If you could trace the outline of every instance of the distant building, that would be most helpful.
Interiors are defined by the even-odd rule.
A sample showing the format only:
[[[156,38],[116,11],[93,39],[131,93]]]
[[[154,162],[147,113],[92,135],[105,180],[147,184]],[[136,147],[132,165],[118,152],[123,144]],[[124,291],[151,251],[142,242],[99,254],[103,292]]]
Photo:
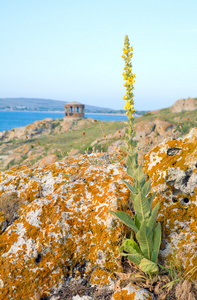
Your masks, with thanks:
[[[65,118],[70,118],[68,117],[77,118],[84,118],[85,109],[85,105],[82,104],[78,102],[71,102],[66,104],[65,105]]]

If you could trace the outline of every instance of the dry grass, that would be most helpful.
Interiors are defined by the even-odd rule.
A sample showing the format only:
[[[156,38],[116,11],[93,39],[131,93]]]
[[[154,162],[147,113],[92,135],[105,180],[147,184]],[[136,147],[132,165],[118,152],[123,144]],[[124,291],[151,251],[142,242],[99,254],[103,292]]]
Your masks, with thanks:
[[[118,280],[116,284],[115,290],[121,289],[130,283],[134,283],[138,286],[148,290],[154,294],[156,300],[197,300],[197,282],[191,282],[182,278],[179,274],[179,281],[173,281],[169,274],[163,273],[159,275],[154,277],[151,279],[140,270],[136,265],[129,261],[123,262],[124,269],[124,273],[116,273]]]
[[[20,206],[20,203],[17,194],[13,192],[14,193],[2,195],[0,197],[0,210],[3,214],[5,216],[6,220],[7,221],[9,225],[13,223],[18,217],[18,213],[17,213]]]

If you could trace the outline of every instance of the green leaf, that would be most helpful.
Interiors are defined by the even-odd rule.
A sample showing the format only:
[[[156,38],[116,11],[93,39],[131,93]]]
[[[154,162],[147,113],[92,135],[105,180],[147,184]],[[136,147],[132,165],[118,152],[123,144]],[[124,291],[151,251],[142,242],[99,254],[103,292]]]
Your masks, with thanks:
[[[153,195],[148,198],[149,204],[152,211],[152,203],[154,198],[156,194],[156,192],[154,192]]]
[[[125,251],[131,254],[141,254],[141,252],[139,247],[135,241],[130,239],[126,239],[123,243],[122,247],[123,245],[124,247],[124,251]]]
[[[138,185],[136,181],[134,179],[134,184],[133,185],[134,189],[138,192]]]
[[[139,244],[141,250],[145,258],[149,259],[149,260],[151,259],[151,255],[153,248],[153,242],[152,237],[153,239],[153,233],[146,225],[146,221],[143,221],[141,225],[140,230],[137,232],[136,237]]]
[[[133,186],[126,181],[124,180],[122,180],[132,193],[136,193],[136,192]]]
[[[130,195],[133,202],[134,202],[135,198],[137,195],[138,194],[130,192]]]
[[[148,180],[144,185],[141,190],[142,194],[145,196],[148,194],[151,188],[151,180]]]
[[[127,168],[127,174],[131,176],[133,179],[134,173],[135,171],[138,166],[137,159],[137,153],[132,154],[131,156],[131,154],[127,156],[126,162]]]
[[[115,216],[126,225],[132,229],[137,233],[138,231],[138,229],[134,223],[131,217],[131,216],[124,212],[120,211],[116,212],[109,210],[108,211],[108,212]]]
[[[123,244],[118,248],[119,252],[123,252],[124,250],[124,244]]]
[[[141,182],[145,179],[145,175],[142,170],[140,166],[138,166],[138,167],[135,171],[133,175],[133,178],[140,183]]]
[[[128,254],[127,256],[129,260],[136,264],[137,265],[139,265],[141,261],[143,258],[143,256],[139,254]]]
[[[136,168],[137,166],[136,160],[136,156],[135,153],[133,154],[130,153],[127,157],[126,162],[127,167],[130,166],[132,166],[132,168]]]
[[[137,215],[138,220],[141,221],[145,220],[146,219],[150,216],[150,208],[147,198],[145,197],[140,193],[135,197],[134,202],[134,206],[135,212]]]
[[[140,191],[141,191],[146,182],[145,176],[144,178],[140,183],[139,181],[139,185]]]
[[[128,155],[130,155],[129,151],[128,150],[125,146],[120,146],[120,149],[125,153]]]
[[[138,142],[132,139],[134,138],[130,138],[129,141],[129,143],[132,149],[134,149],[136,147],[137,143]]]
[[[151,215],[148,221],[147,225],[150,229],[151,230],[153,231],[155,228],[156,224],[156,220],[159,207],[160,204],[158,202],[152,211]]]
[[[157,260],[160,247],[161,243],[161,224],[159,223],[158,222],[157,226],[154,231],[153,236],[153,249],[152,258],[151,258],[153,262],[157,263]]]
[[[158,257],[157,253],[153,250],[151,254],[151,261],[155,263],[157,263],[157,259]]]
[[[158,274],[159,270],[158,266],[157,265],[157,264],[145,258],[143,258],[140,263],[139,266],[142,271],[148,274]]]
[[[141,224],[137,217],[137,215],[135,215],[134,218],[134,222],[137,228],[140,229]]]

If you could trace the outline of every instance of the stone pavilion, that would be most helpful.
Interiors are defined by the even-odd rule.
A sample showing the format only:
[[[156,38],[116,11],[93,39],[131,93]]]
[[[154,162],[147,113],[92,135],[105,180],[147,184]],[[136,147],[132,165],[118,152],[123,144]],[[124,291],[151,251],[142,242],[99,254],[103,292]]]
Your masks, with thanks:
[[[71,118],[69,117],[76,118],[84,118],[85,109],[85,105],[78,102],[74,102],[75,101],[65,104],[65,118]]]

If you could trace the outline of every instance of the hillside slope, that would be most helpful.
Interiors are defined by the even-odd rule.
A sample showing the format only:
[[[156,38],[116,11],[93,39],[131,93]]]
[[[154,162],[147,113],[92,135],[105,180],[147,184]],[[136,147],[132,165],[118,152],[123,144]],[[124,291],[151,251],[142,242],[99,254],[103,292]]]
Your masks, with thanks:
[[[68,101],[64,101],[48,99],[30,98],[0,98],[0,110],[10,109],[15,110],[39,111],[64,111],[64,105],[67,103],[72,101],[73,100]],[[102,112],[113,111],[113,109],[94,106],[92,105],[86,105],[85,103],[86,112]]]
[[[118,147],[124,143],[124,139],[125,125],[124,121],[100,121],[89,119],[74,120],[56,119],[55,120],[49,119],[38,121],[24,127],[20,127],[9,131],[0,132],[0,170],[9,168],[14,165],[17,166],[26,165],[26,166],[50,164],[65,157],[65,156],[95,152],[107,151],[111,154]],[[150,112],[141,117],[135,119],[135,128],[136,134],[135,138],[138,142],[138,148],[140,155],[145,154],[164,139],[175,138],[187,133],[191,127],[197,127],[197,120],[196,111],[190,111],[178,113],[172,113],[169,109],[165,109],[153,114]]]

